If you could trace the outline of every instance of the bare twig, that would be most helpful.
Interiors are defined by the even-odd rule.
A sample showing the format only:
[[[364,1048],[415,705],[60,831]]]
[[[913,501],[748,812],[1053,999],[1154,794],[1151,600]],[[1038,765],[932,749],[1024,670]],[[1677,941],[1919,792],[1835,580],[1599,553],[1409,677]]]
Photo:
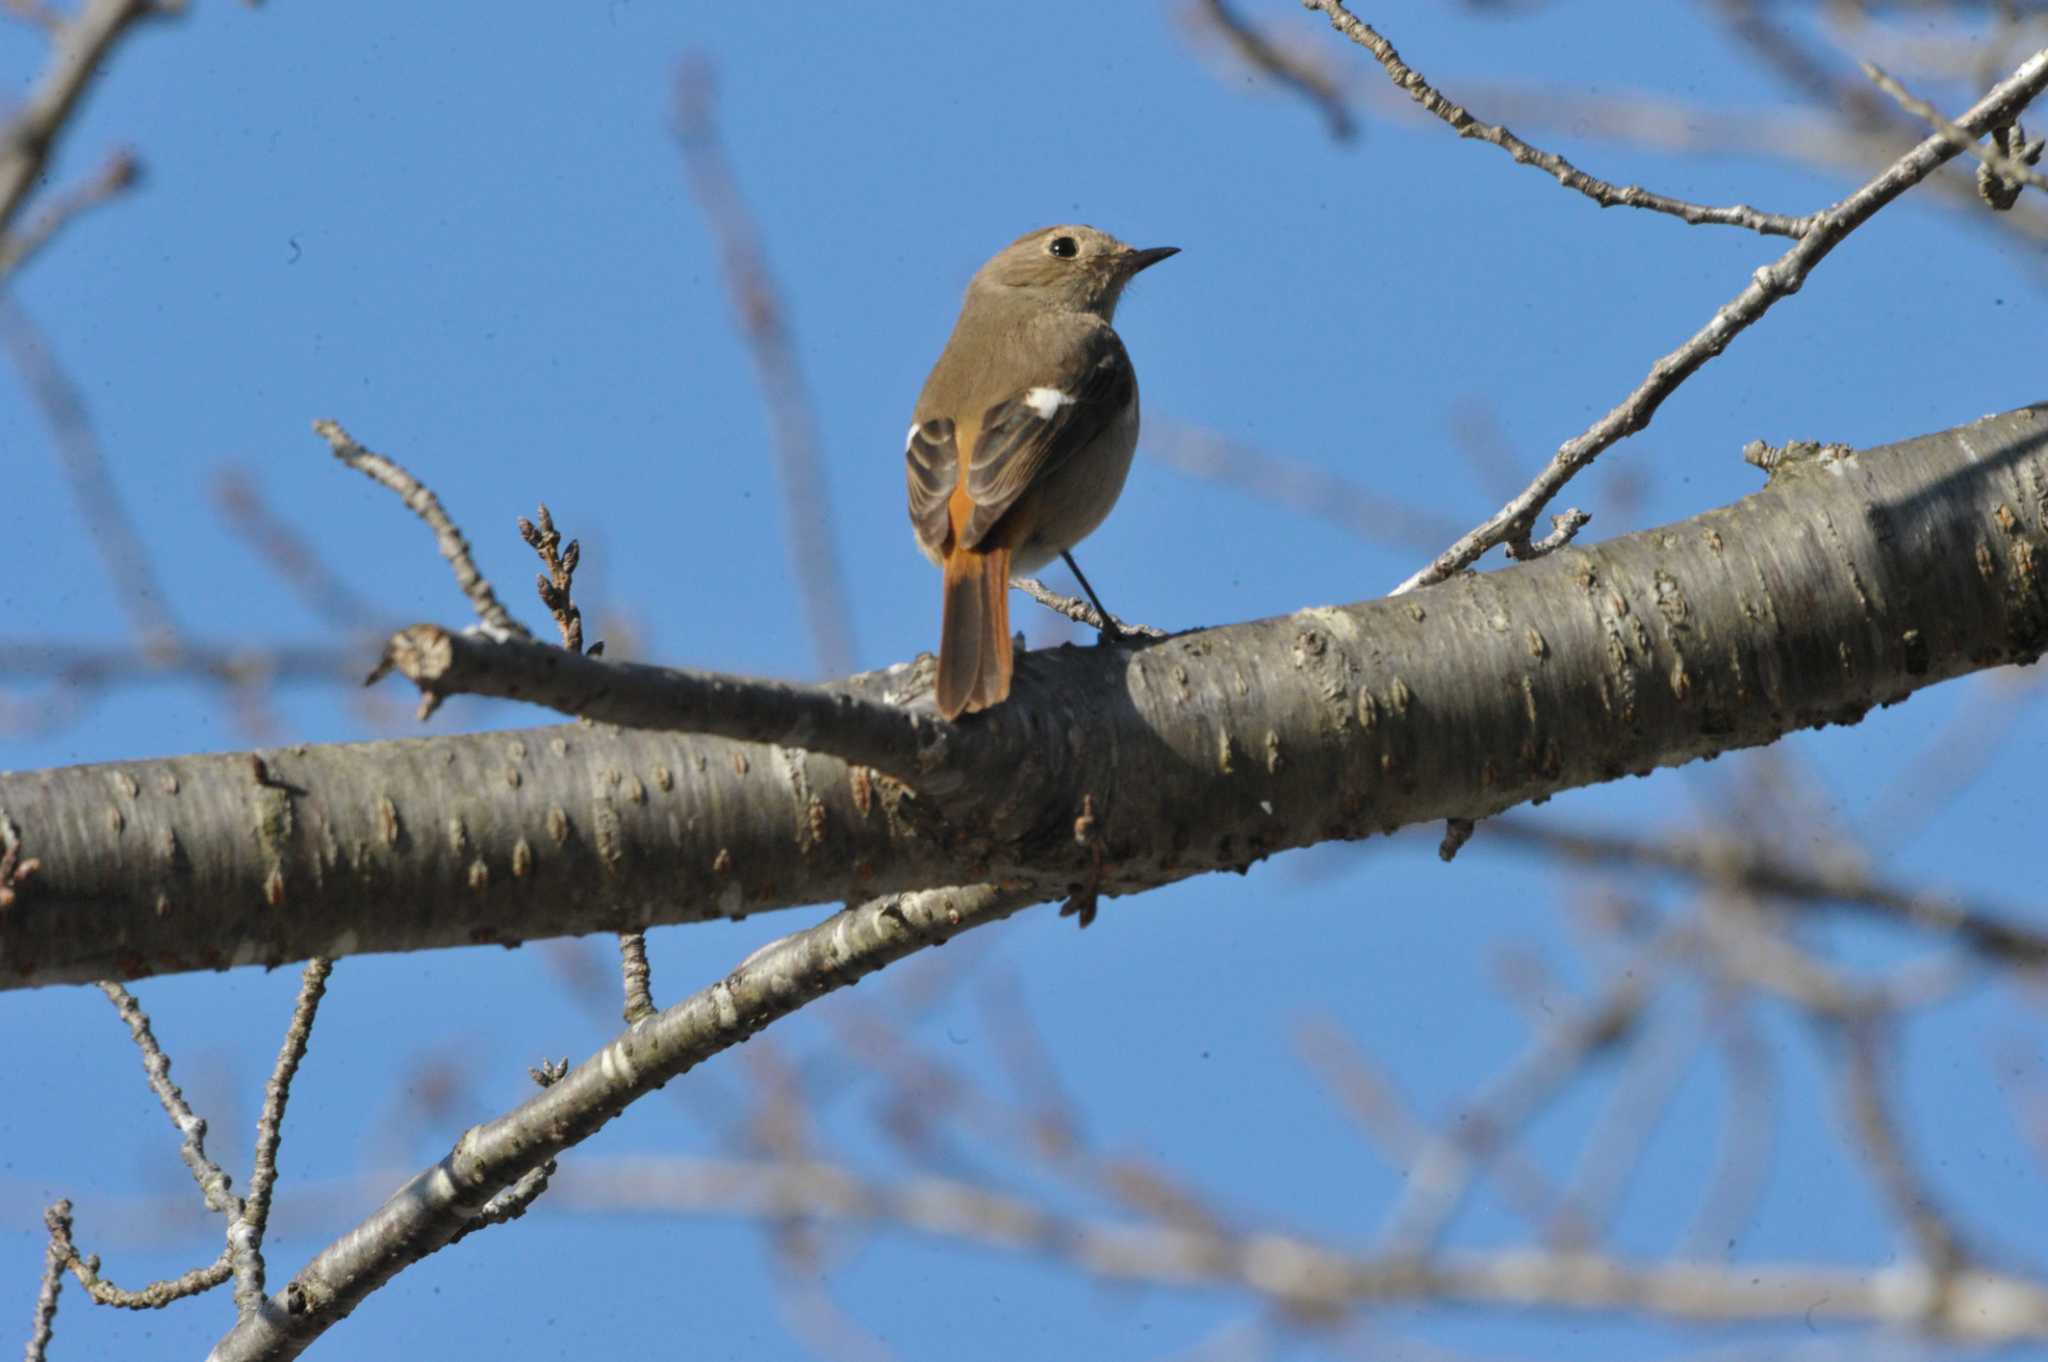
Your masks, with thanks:
[[[76,105],[103,61],[133,24],[164,9],[154,0],[89,0],[76,17],[55,27],[51,62],[25,103],[0,131],[0,238],[10,234],[24,201],[42,173]]]
[[[1300,459],[1274,455],[1216,433],[1147,416],[1144,455],[1192,478],[1213,482],[1266,503],[1324,520],[1364,539],[1426,551],[1457,532],[1455,523],[1435,512],[1396,501],[1365,486]]]
[[[239,468],[224,468],[215,476],[211,489],[216,506],[228,528],[244,539],[257,555],[275,569],[284,582],[316,616],[341,629],[355,631],[373,628],[381,613],[364,600],[345,579],[323,562],[303,534],[272,510],[264,500],[253,477]]]
[[[557,1160],[548,1159],[496,1194],[464,1225],[447,1241],[452,1244],[475,1232],[519,1219],[550,1186],[558,1168]],[[529,1069],[529,1074],[539,1087],[546,1089],[561,1081],[568,1072],[568,1061],[543,1061],[539,1066]]]
[[[269,1082],[259,1120],[248,1191],[229,1227],[228,1246],[235,1279],[234,1298],[238,1312],[246,1313],[260,1307],[265,1289],[265,1267],[262,1250],[277,1173],[276,1156],[281,1139],[283,1117],[296,1071],[306,1052],[315,1018],[333,965],[329,959],[314,956],[304,966],[299,994]]]
[[[4,8],[8,14],[23,22],[42,28],[46,33],[55,34],[67,19],[64,13],[44,0],[4,0]]]
[[[557,1193],[567,1205],[600,1213],[772,1216],[799,1208],[810,1217],[854,1225],[891,1225],[942,1241],[1051,1258],[1105,1279],[1176,1288],[1228,1288],[1247,1291],[1291,1318],[1328,1321],[1358,1310],[1423,1303],[1596,1312],[1628,1311],[1701,1322],[1886,1323],[1940,1338],[1983,1343],[2048,1338],[2048,1287],[2030,1277],[1967,1268],[1949,1284],[1946,1309],[1931,1316],[1924,1306],[1939,1295],[1928,1273],[1917,1267],[1835,1269],[1785,1264],[1644,1263],[1596,1253],[1518,1249],[1489,1253],[1448,1253],[1422,1261],[1403,1254],[1361,1255],[1284,1232],[1207,1228],[1062,1215],[1035,1201],[955,1179],[924,1175],[893,1183],[867,1180],[835,1164],[621,1159],[566,1168]]]
[[[100,986],[128,1027],[142,1056],[149,1083],[182,1138],[180,1153],[201,1190],[208,1210],[233,1217],[241,1213],[242,1201],[231,1192],[228,1178],[205,1151],[206,1122],[190,1109],[177,1085],[169,1078],[170,1061],[154,1037],[148,1017],[130,993],[116,983],[103,982]],[[125,1290],[100,1277],[98,1255],[80,1257],[73,1242],[71,1203],[59,1200],[46,1211],[45,1222],[51,1234],[50,1253],[57,1255],[95,1302],[120,1308],[155,1309],[179,1299],[207,1291],[227,1280],[232,1272],[229,1251],[224,1249],[217,1261],[171,1279],[154,1282],[138,1290]]]
[[[0,735],[50,734],[84,718],[108,691],[186,679],[224,687],[240,700],[263,695],[271,686],[314,684],[359,687],[362,649],[320,645],[241,648],[183,639],[175,656],[152,654],[131,646],[56,643],[0,637],[0,682],[51,682],[43,692],[19,699],[0,693]]]
[[[1753,1223],[1754,1212],[1769,1180],[1778,1106],[1778,1077],[1771,1048],[1762,1040],[1748,1014],[1743,994],[1717,989],[1715,1026],[1726,1073],[1726,1097],[1715,1168],[1693,1220],[1678,1244],[1676,1255],[1683,1259],[1731,1257],[1739,1235]]]
[[[61,1200],[46,1210],[45,1223],[51,1234],[50,1251],[59,1255],[67,1268],[96,1303],[122,1309],[141,1310],[159,1309],[176,1301],[207,1292],[228,1280],[232,1271],[226,1250],[211,1264],[188,1271],[177,1278],[161,1280],[131,1291],[119,1287],[101,1277],[99,1255],[80,1256],[72,1239],[72,1209],[70,1201]]]
[[[240,1209],[237,1200],[232,1193],[228,1177],[205,1151],[206,1121],[193,1112],[176,1083],[170,1077],[171,1062],[153,1034],[149,1018],[133,995],[118,983],[102,982],[99,986],[128,1027],[133,1040],[141,1054],[149,1085],[182,1137],[180,1154],[199,1187],[208,1210],[228,1215]]]
[[[1847,124],[1845,120],[1791,108],[1752,114],[1639,90],[1608,93],[1569,91],[1527,83],[1475,80],[1464,83],[1472,102],[1494,110],[1511,123],[1528,123],[1538,130],[1673,155],[1738,155],[1765,158],[1829,175],[1848,174],[1863,179],[1896,160],[1900,127],[1890,123],[1880,129]],[[1984,214],[1979,191],[1966,182],[1936,177],[1918,191],[1977,231],[2036,242],[2048,239],[2048,213]],[[1374,83],[1352,93],[1355,100],[1381,116],[1394,117],[1413,111],[1415,105],[1374,71]],[[1971,88],[1987,89],[1999,79],[1998,71]]]
[[[1842,1100],[1857,1150],[1886,1202],[1910,1236],[1923,1264],[1942,1282],[1969,1263],[1962,1241],[1908,1156],[1902,1132],[1886,1101],[1881,1059],[1883,1018],[1864,1016],[1845,1020],[1837,1029],[1847,1050],[1841,1061]]]
[[[2009,208],[2022,183],[2048,192],[2048,178],[2030,167],[2040,159],[2043,143],[2039,140],[2029,143],[2022,138],[2016,151],[2007,150],[2007,137],[2001,137],[1999,145],[1987,147],[1978,142],[1978,137],[1951,122],[1933,106],[1915,96],[1894,78],[1873,63],[1864,62],[1861,67],[1865,75],[1909,112],[1932,125],[1958,147],[1981,162],[1998,179],[2013,187],[2012,196],[1993,206]],[[2019,125],[2012,123],[1991,131],[2002,133]]]
[[[30,394],[42,412],[88,532],[112,576],[121,605],[144,652],[159,657],[173,657],[180,648],[179,633],[141,537],[121,501],[111,469],[88,414],[82,394],[52,354],[38,328],[10,298],[0,297],[0,322],[8,348]]]
[[[629,1025],[654,1015],[657,1010],[651,994],[651,973],[646,951],[645,934],[641,932],[627,932],[619,936],[624,1001],[622,1009],[623,1018]]]
[[[1296,1034],[1297,1051],[1366,1134],[1379,1146],[1383,1158],[1390,1166],[1407,1174],[1432,1156],[1439,1137],[1407,1105],[1373,1059],[1332,1022],[1322,1018],[1302,1027]],[[1475,1169],[1475,1175],[1489,1176],[1498,1187],[1502,1203],[1533,1228],[1557,1229],[1560,1195],[1543,1169],[1512,1146],[1498,1148],[1493,1158]]]
[[[1432,1140],[1415,1164],[1401,1198],[1386,1217],[1385,1243],[1396,1256],[1432,1254],[1483,1167],[1571,1082],[1587,1072],[1588,1061],[1628,1037],[1642,1021],[1663,947],[1654,945],[1637,956],[1633,967],[1622,970],[1600,995],[1544,1030],[1522,1056],[1463,1112],[1457,1124]]]
[[[1068,619],[1103,632],[1106,627],[1101,614],[1087,601],[1055,592],[1035,578],[1019,577],[1012,579],[1011,585],[1044,606]],[[1151,626],[1113,619],[1114,628],[1125,634],[1151,638],[1166,638],[1168,633]]]
[[[1531,146],[1503,126],[1481,122],[1437,91],[1425,78],[1404,63],[1390,42],[1347,10],[1341,0],[1301,0],[1305,7],[1323,12],[1334,29],[1367,50],[1378,60],[1392,82],[1462,137],[1489,142],[1510,154],[1519,163],[1532,165],[1604,207],[1627,206],[1667,214],[1691,224],[1735,225],[1764,234],[1802,238],[1817,225],[1813,217],[1796,218],[1762,212],[1744,204],[1722,207],[1700,205],[1658,194],[1634,185],[1618,187],[1578,169],[1562,156]]]
[[[1700,1042],[1696,1018],[1667,1005],[1647,1026],[1635,1028],[1626,1061],[1599,1121],[1578,1152],[1572,1174],[1545,1237],[1551,1245],[1589,1249],[1599,1243],[1610,1226],[1632,1180],[1642,1171],[1650,1142],[1689,1073]]]
[[[60,1298],[66,1261],[54,1231],[45,1249],[45,1267],[40,1283],[31,1332],[25,1351],[25,1362],[45,1362]],[[48,1216],[69,1214],[69,1202],[59,1202],[46,1213],[46,1226],[50,1227]]]
[[[545,571],[537,577],[536,586],[539,598],[556,622],[564,648],[579,654],[584,651],[581,611],[573,599],[573,578],[580,559],[580,542],[571,539],[565,550],[561,548],[561,538],[544,503],[537,508],[537,523],[520,516],[517,526],[522,539],[539,557]]]
[[[91,210],[124,194],[138,182],[141,165],[133,152],[124,148],[112,152],[99,171],[87,180],[55,197],[21,233],[0,237],[0,281],[4,281],[42,250],[65,226]]]
[[[1544,470],[1515,498],[1394,589],[1397,594],[1444,579],[1465,568],[1492,547],[1505,543],[1533,554],[1527,538],[1536,518],[1568,481],[1607,448],[1648,425],[1658,408],[1681,384],[1780,301],[1798,291],[1813,268],[1858,227],[1958,153],[1945,134],[1928,138],[1854,193],[1821,214],[1789,252],[1756,271],[1751,283],[1680,347],[1659,359],[1632,393],[1585,432],[1562,445]],[[2048,49],[2033,55],[1957,121],[1966,133],[2009,123],[2048,83]],[[1336,0],[1304,0],[1315,7],[1341,7]]]
[[[1885,125],[1887,109],[1869,91],[1845,77],[1838,77],[1819,56],[1808,50],[1790,30],[1775,21],[1756,0],[1718,0],[1717,5],[1731,33],[1755,53],[1765,68],[1775,74],[1785,86],[1822,108],[1846,113],[1851,124],[1868,130]]]
[[[331,963],[317,958],[306,964],[297,1003],[269,1084],[259,1122],[248,1198],[233,1195],[228,1177],[205,1152],[206,1121],[193,1112],[170,1075],[171,1062],[155,1038],[148,1017],[134,997],[118,984],[103,982],[100,986],[126,1024],[141,1054],[149,1084],[183,1138],[180,1153],[202,1191],[207,1210],[227,1216],[226,1246],[215,1262],[131,1292],[102,1279],[97,1255],[81,1257],[73,1244],[71,1206],[67,1200],[52,1205],[45,1217],[51,1236],[50,1255],[69,1269],[96,1302],[121,1308],[153,1309],[235,1279],[237,1305],[245,1314],[261,1303],[264,1271],[261,1250],[276,1178],[276,1154],[292,1079],[304,1054]]]
[[[1354,122],[1340,89],[1327,73],[1299,55],[1284,50],[1235,11],[1228,0],[1200,0],[1193,12],[1199,22],[1206,22],[1250,67],[1300,95],[1321,113],[1334,140],[1348,142],[1356,133]]]
[[[901,895],[870,902],[761,948],[715,984],[627,1031],[521,1107],[464,1134],[451,1154],[398,1190],[380,1209],[324,1250],[258,1312],[242,1318],[211,1354],[217,1362],[293,1358],[398,1271],[442,1248],[502,1192],[589,1136],[639,1098],[827,992],[846,987],[875,969],[976,927],[1007,917],[1044,893],[979,887]]]
[[[1989,963],[2025,969],[2048,968],[2048,933],[2028,927],[2022,914],[1888,885],[1848,866],[1810,867],[1787,863],[1730,840],[1676,839],[1653,841],[1623,835],[1559,828],[1521,818],[1498,818],[1491,821],[1492,840],[1540,848],[1565,857],[1629,867],[1663,869],[1705,882],[1723,884],[1754,894],[1818,904],[1840,904],[1950,937]]]
[[[574,575],[580,560],[580,541],[570,540],[565,550],[547,505],[539,504],[534,522],[520,516],[516,524],[522,540],[535,551],[545,570],[535,579],[538,597],[557,625],[563,648],[572,654],[584,656],[582,614],[573,597]],[[623,981],[623,1019],[630,1025],[654,1014],[656,1010],[651,994],[651,975],[643,932],[621,932],[618,937]],[[588,649],[591,657],[602,653],[602,642]],[[515,1213],[524,1213],[522,1201]]]
[[[1971,683],[1975,695],[1932,732],[1911,757],[1893,761],[1885,785],[1867,801],[1858,822],[1866,829],[1882,830],[1883,844],[1894,852],[1925,832],[1994,762],[2008,753],[2014,734],[2048,692],[2048,681],[2031,670],[2003,669]]]
[[[1053,1161],[1071,1154],[1082,1142],[1082,1112],[1063,1087],[1057,1067],[1048,1052],[1039,1018],[1027,1004],[1016,974],[999,969],[977,993],[976,1000],[986,1034],[992,1038],[997,1060],[1007,1077],[1041,1153]]]
[[[488,636],[498,639],[530,639],[530,632],[509,614],[473,561],[467,541],[431,491],[400,465],[361,446],[336,421],[318,420],[313,429],[328,442],[336,458],[398,494],[408,507],[433,529],[439,549],[452,568],[458,585],[470,601]]]
[[[676,132],[691,188],[720,247],[726,282],[768,406],[784,502],[787,536],[819,672],[829,677],[851,671],[857,652],[835,544],[836,538],[815,415],[790,332],[786,309],[765,259],[759,225],[754,221],[718,137],[713,110],[715,88],[709,62],[697,57],[686,61],[678,75]]]
[[[901,1231],[955,1253],[972,1248],[1040,1259],[1102,1281],[1166,1290],[1242,1292],[1287,1318],[1328,1322],[1358,1312],[1418,1306],[1480,1307],[1721,1324],[1886,1325],[1925,1340],[1986,1344],[2048,1340],[2048,1285],[2035,1275],[1967,1266],[1949,1283],[1945,1309],[1931,1316],[1926,1304],[1941,1297],[1938,1283],[1919,1265],[1650,1261],[1600,1253],[1514,1247],[1478,1252],[1451,1252],[1425,1262],[1395,1254],[1369,1254],[1281,1227],[1182,1226],[1139,1216],[1100,1216],[1048,1207],[1044,1198],[998,1190],[968,1177],[928,1173],[886,1179],[831,1161],[688,1157],[614,1157],[573,1160],[561,1167],[548,1194],[551,1210],[586,1215],[769,1221],[794,1214],[846,1230]],[[343,1182],[308,1186],[299,1199],[338,1211],[387,1190],[404,1170],[378,1169]],[[147,1201],[127,1217],[139,1234],[155,1229]]]

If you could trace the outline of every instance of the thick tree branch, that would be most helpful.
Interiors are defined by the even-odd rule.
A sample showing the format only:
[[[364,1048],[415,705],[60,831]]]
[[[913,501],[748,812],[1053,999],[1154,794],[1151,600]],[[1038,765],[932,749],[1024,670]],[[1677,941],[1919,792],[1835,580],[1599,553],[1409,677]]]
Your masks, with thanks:
[[[817,690],[613,666],[552,648],[446,635],[452,656],[487,649],[521,677],[567,678],[543,697],[572,707],[646,700],[651,723],[670,677],[692,698],[669,721],[680,727],[777,738],[779,744],[589,726],[279,750],[0,775],[0,810],[39,869],[0,916],[0,983],[8,986],[607,930],[982,881],[1029,887],[1043,900],[1097,882],[1104,895],[1134,892],[1290,849],[1453,816],[1483,817],[1530,799],[1859,717],[1938,681],[2001,663],[2033,661],[2048,644],[2048,404],[1872,451],[1797,446],[1756,495],[1686,521],[1390,600],[1322,608],[1160,640],[1025,653],[1012,702],[958,726],[878,709],[923,696],[929,670],[905,667]],[[865,765],[890,735],[914,744],[916,792]]]

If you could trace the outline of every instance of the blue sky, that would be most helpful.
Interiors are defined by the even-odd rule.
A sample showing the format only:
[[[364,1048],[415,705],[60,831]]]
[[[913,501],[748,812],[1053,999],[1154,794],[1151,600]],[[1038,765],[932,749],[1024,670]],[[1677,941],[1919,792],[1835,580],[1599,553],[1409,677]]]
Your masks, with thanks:
[[[661,663],[814,678],[759,389],[670,131],[676,64],[696,52],[716,69],[718,126],[784,296],[822,441],[835,544],[863,668],[935,645],[938,587],[904,523],[901,430],[972,269],[1022,230],[1068,220],[1184,251],[1134,285],[1119,317],[1155,431],[1193,426],[1341,476],[1435,521],[1474,523],[1513,489],[1458,450],[1460,422],[1489,420],[1518,483],[1732,297],[1783,242],[1594,205],[1444,127],[1365,113],[1362,138],[1333,144],[1312,109],[1251,82],[1197,41],[1179,5],[674,6],[616,0],[602,6],[417,7],[202,4],[119,51],[59,158],[60,184],[129,143],[147,167],[141,191],[72,226],[13,290],[81,389],[172,614],[193,636],[229,644],[340,643],[220,521],[210,489],[234,467],[391,622],[466,617],[429,537],[385,492],[333,463],[309,422],[331,416],[429,481],[527,619],[532,561],[511,527],[541,499],[584,548],[580,593],[593,627]],[[1504,952],[1546,960],[1545,1006],[1594,985],[1603,957],[1574,924],[1590,883],[1489,843],[1485,829],[1451,868],[1437,862],[1434,832],[1309,853],[1112,905],[1085,936],[1040,910],[962,947],[957,981],[908,1023],[917,1043],[1004,1091],[987,991],[1012,981],[1099,1149],[1151,1158],[1213,1192],[1238,1220],[1365,1246],[1400,1184],[1295,1056],[1298,1025],[1323,1016],[1373,1054],[1422,1112],[1445,1118],[1528,1043],[1529,1021],[1498,984]],[[1722,505],[1759,485],[1737,451],[1751,438],[1882,443],[2040,399],[2040,257],[1920,193],[1876,219],[1570,490],[1598,538]],[[562,951],[540,947],[341,962],[290,1119],[272,1273],[278,1282],[370,1202],[294,1213],[293,1185],[416,1166],[523,1092],[541,1054],[584,1056],[613,1029],[561,980]],[[328,1342],[337,1355],[441,1355],[458,1341],[513,1360],[642,1350],[772,1358],[812,1355],[779,1317],[762,1233],[726,1220],[564,1215],[543,1207],[521,1224],[472,1238],[375,1297]],[[73,1196],[81,1235],[126,1283],[212,1257],[212,1238],[116,1235],[126,1199],[181,1190],[174,1145],[110,1011],[95,991],[0,994],[13,1097],[0,1112],[0,1294],[27,1320],[48,1200]],[[2022,864],[2048,727],[2008,674],[1970,680],[1786,746],[1814,787],[1810,830],[1852,828],[1887,874],[2027,903]],[[1372,541],[1141,457],[1119,510],[1079,556],[1117,613],[1176,630],[1380,594],[1422,562],[1413,544]],[[889,1236],[853,1245],[830,1278],[837,1302],[903,1356],[1177,1356],[1257,1309],[1229,1296],[1100,1287],[1063,1267]],[[1448,92],[1518,83],[1604,97],[1644,90],[1713,115],[1778,109],[1788,97],[1698,4],[1513,7],[1401,6],[1371,17]],[[1909,1032],[1904,1102],[1939,1189],[2013,1263],[2048,1258],[2040,1159],[2015,1129],[2011,1049],[2039,1058],[2039,1017],[1987,983]],[[4,638],[121,643],[124,617],[35,410],[12,375],[0,380]],[[1783,1088],[1770,1186],[1736,1256],[1882,1265],[1899,1247],[1856,1168],[1845,1165],[1812,1033],[1767,1004],[1754,1010]],[[138,988],[225,1151],[242,1150],[294,980],[245,972]],[[123,689],[59,732],[0,732],[0,767],[23,768],[249,745],[250,708],[193,685]],[[1392,1313],[1363,1337],[1387,1356],[1637,1357],[1770,1337],[1563,1318]],[[1758,154],[1679,158],[1533,125],[1521,130],[1615,182],[1797,214],[1826,205],[1864,177]],[[1663,1253],[1712,1162],[1727,1085],[1709,1050],[1690,1066],[1617,1221],[1619,1245]],[[889,975],[771,1035],[832,1086],[824,1147],[873,1173],[914,1167],[874,1130],[880,1082],[848,1067],[839,1037],[858,1010],[895,1007],[904,985]],[[1543,817],[1655,832],[1740,809],[1762,768],[1735,758],[1553,800]],[[751,1060],[734,1054],[617,1123],[576,1158],[720,1152],[704,1110],[738,1103]],[[225,1327],[225,1298],[139,1318],[89,1310],[69,1296],[56,1356],[193,1354]],[[818,910],[657,933],[656,992],[670,1001]],[[278,692],[268,740],[343,740],[387,731],[334,689]],[[1243,10],[1362,88],[1369,60],[1291,2],[1243,0]],[[1571,1093],[1528,1131],[1530,1153],[1563,1176],[1599,1115],[1612,1079]],[[1964,750],[1969,716],[1993,716],[1980,780],[1954,802],[1919,753]],[[1860,965],[1908,957],[1929,944],[1823,922],[1813,936]],[[1519,1226],[1483,1194],[1457,1230],[1469,1248],[1514,1243]],[[546,721],[515,708],[452,704],[427,731]],[[9,89],[40,66],[41,40],[23,26],[0,32]],[[963,1162],[1028,1190],[1046,1179],[969,1137]],[[1674,1045],[1695,1030],[1705,998],[1671,993]],[[1039,643],[1066,632],[1019,598],[1015,615]]]

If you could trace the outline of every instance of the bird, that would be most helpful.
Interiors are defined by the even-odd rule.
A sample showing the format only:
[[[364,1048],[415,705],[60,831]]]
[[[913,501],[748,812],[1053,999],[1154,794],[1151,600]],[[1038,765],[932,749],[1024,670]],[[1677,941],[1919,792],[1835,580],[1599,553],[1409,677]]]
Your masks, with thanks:
[[[1103,522],[1123,490],[1138,440],[1139,404],[1135,370],[1111,322],[1125,287],[1137,273],[1179,252],[1179,247],[1134,248],[1089,225],[1060,225],[1025,233],[987,261],[970,280],[956,325],[922,388],[906,441],[908,508],[917,544],[943,574],[943,605],[934,703],[948,721],[1001,704],[1010,694],[1014,664],[1007,606],[1010,575],[1063,557],[1093,602],[1109,639],[1117,637],[1116,625],[1068,552]]]

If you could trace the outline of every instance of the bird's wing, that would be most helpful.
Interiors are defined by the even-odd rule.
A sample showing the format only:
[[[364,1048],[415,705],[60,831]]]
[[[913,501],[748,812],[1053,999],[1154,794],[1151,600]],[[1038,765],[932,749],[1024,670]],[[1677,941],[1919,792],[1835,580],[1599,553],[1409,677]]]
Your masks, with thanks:
[[[978,548],[1026,491],[1088,444],[1127,410],[1136,397],[1135,375],[1123,346],[1111,329],[1100,325],[1083,334],[1073,363],[1053,366],[1067,377],[1009,395],[986,410],[969,456],[965,489],[974,507],[961,534],[964,547]]]
[[[934,554],[942,552],[950,531],[947,503],[956,485],[959,474],[955,422],[947,417],[936,417],[911,426],[906,445],[906,453],[910,516],[919,542]]]

